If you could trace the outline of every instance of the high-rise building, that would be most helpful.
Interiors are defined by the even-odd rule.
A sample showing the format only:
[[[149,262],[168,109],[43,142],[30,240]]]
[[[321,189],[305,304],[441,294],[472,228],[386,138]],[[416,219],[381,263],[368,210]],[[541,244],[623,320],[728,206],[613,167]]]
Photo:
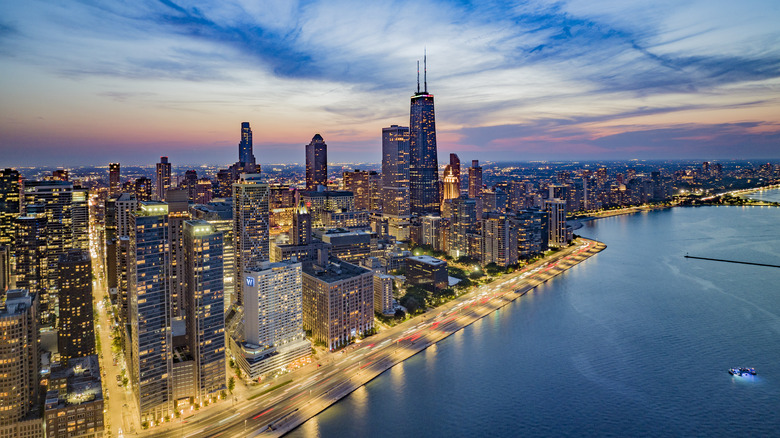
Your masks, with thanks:
[[[320,260],[315,264],[303,267],[303,327],[312,332],[312,337],[315,342],[323,342],[331,350],[347,344],[351,339],[360,335],[373,328],[373,274],[371,270],[332,258],[328,260]]]
[[[47,261],[47,288],[52,288],[48,294],[42,293],[40,299],[40,310],[42,317],[41,321],[46,325],[53,320],[51,316],[56,306],[56,295],[57,265],[59,257],[73,247],[73,183],[65,181],[25,181],[23,192],[23,206],[25,213],[29,215],[34,208],[38,212],[39,207],[43,206],[42,212],[47,217],[46,235],[47,249],[46,253]]]
[[[469,251],[468,238],[470,234],[475,232],[477,227],[477,223],[476,200],[465,196],[460,197],[452,200],[452,213],[450,221],[450,231],[448,243],[448,252],[451,257],[460,258],[458,257],[470,256]]]
[[[545,209],[548,213],[549,226],[548,230],[549,234],[549,245],[553,247],[563,247],[568,244],[566,222],[566,201],[558,198],[544,200],[544,205]]]
[[[243,174],[239,181],[233,184],[233,210],[235,253],[235,277],[240,278],[243,271],[258,265],[260,262],[269,260],[269,185],[263,182],[259,174]],[[238,303],[241,303],[243,292],[242,287],[243,283],[238,280],[235,297]]]
[[[135,180],[134,188],[134,192],[136,197],[139,201],[148,201],[152,200],[152,182],[150,178],[144,177],[140,177]]]
[[[375,273],[373,282],[374,290],[374,312],[386,315],[394,315],[393,301],[393,285],[394,277],[389,275],[379,273]]]
[[[290,239],[290,243],[294,245],[307,245],[311,243],[312,227],[312,217],[302,199],[293,212],[293,221]]]
[[[500,213],[493,212],[486,213],[482,220],[481,249],[480,259],[483,266],[492,263],[502,267],[516,264],[518,261],[518,237],[517,230],[514,224],[506,214]]]
[[[210,202],[212,198],[213,192],[213,186],[211,180],[205,177],[198,179],[196,187],[195,196],[193,202],[197,204],[206,204]]]
[[[224,169],[220,169],[217,174],[217,185],[215,193],[216,197],[224,198],[231,197],[232,195],[233,174],[230,170]]]
[[[241,122],[241,139],[238,145],[239,149],[239,163],[245,166],[249,164],[253,166],[256,164],[256,160],[253,151],[252,131],[249,122]]]
[[[97,354],[89,356],[71,359],[66,366],[52,369],[49,378],[49,385],[45,400],[44,411],[47,438],[98,438],[104,436],[104,402],[100,368]]]
[[[188,201],[194,201],[197,193],[197,188],[198,178],[196,170],[188,170],[185,172],[184,179],[180,184],[180,188],[187,190],[188,196]]]
[[[460,160],[457,154],[451,152],[450,157],[450,167],[452,175],[455,177],[458,183],[458,194],[460,194],[461,172],[461,165]]]
[[[168,156],[162,156],[156,166],[156,199],[164,202],[167,191],[171,186],[171,165],[168,160]]]
[[[475,199],[481,197],[483,187],[482,176],[482,168],[479,164],[479,160],[472,160],[472,165],[469,169],[468,196]]]
[[[129,256],[128,295],[129,349],[128,372],[142,422],[157,423],[173,413],[173,398],[171,381],[172,365],[172,340],[171,336],[169,276],[170,264],[168,205],[162,201],[140,202],[139,208],[131,217],[131,230]]]
[[[88,251],[80,250],[72,250],[60,256],[58,265],[59,313],[57,337],[59,354],[63,365],[67,365],[70,359],[88,356],[95,354],[95,343],[93,319],[92,294],[92,272],[91,259]]]
[[[10,245],[0,245],[0,293],[12,287],[11,279],[12,281],[11,268],[11,256],[12,254]]]
[[[306,147],[305,151],[306,155],[306,190],[316,190],[318,185],[327,186],[327,146],[321,135],[317,132],[313,137],[310,143]]]
[[[20,175],[18,171],[10,168],[0,170],[0,245],[5,244],[10,244],[14,238],[14,219],[20,214],[21,210],[20,196],[21,192]]]
[[[409,128],[395,125],[382,129],[382,198],[383,213],[388,215],[408,217],[410,213],[409,198]]]
[[[451,165],[447,165],[444,171],[442,181],[443,179],[443,186],[442,201],[445,201],[449,199],[454,199],[460,196],[460,184],[458,176],[456,176],[456,172]],[[457,172],[459,173],[459,169]]]
[[[411,98],[409,148],[410,209],[412,214],[423,215],[440,212],[440,205],[437,148],[435,123],[434,102],[434,96],[427,91],[427,58],[426,56],[425,69],[425,87],[421,93],[419,83],[419,68],[418,72],[418,84],[417,91]]]
[[[120,185],[120,163],[109,163],[109,196],[115,196],[119,194],[121,186]]]
[[[232,198],[228,197],[225,201],[216,201],[203,205],[196,205],[191,207],[190,211],[194,219],[202,219],[214,226],[216,230],[222,232],[223,236],[223,273],[225,301],[227,303],[235,302],[233,296],[235,292],[235,257],[233,229],[233,209]]]
[[[355,209],[360,210],[371,210],[371,196],[369,175],[369,171],[362,171],[359,169],[355,169],[354,172],[344,172],[343,175],[344,185],[346,190],[352,192],[354,197]]]
[[[302,284],[302,265],[296,259],[274,263],[264,262],[254,269],[245,271],[242,277],[244,284],[244,331],[231,341],[231,348],[239,366],[252,378],[256,378],[268,372],[286,365],[293,361],[310,354],[311,346],[305,335],[303,325]]]
[[[25,289],[40,296],[47,293],[49,283],[47,275],[48,271],[47,242],[47,219],[44,213],[32,213],[15,218],[15,236],[13,244],[13,256],[15,260],[15,287]]]
[[[170,270],[169,274],[170,284],[170,296],[171,314],[173,318],[184,316],[184,285],[185,277],[184,222],[191,219],[191,215],[188,209],[188,193],[186,189],[168,189],[166,196],[168,207],[168,215],[170,259]]]
[[[184,223],[185,292],[186,298],[185,303],[189,350],[194,359],[196,384],[196,402],[201,402],[215,398],[218,392],[226,389],[224,296],[223,269],[223,234],[205,220],[189,220]]]
[[[2,364],[2,377],[0,381],[0,426],[5,426],[21,421],[36,406],[38,401],[40,364],[39,359],[39,346],[40,338],[37,321],[38,295],[23,289],[13,289],[0,293],[0,353],[0,364]]]
[[[72,231],[73,235],[72,240],[72,247],[78,249],[89,250],[89,204],[88,200],[89,194],[88,190],[77,186],[73,188],[72,199]]]

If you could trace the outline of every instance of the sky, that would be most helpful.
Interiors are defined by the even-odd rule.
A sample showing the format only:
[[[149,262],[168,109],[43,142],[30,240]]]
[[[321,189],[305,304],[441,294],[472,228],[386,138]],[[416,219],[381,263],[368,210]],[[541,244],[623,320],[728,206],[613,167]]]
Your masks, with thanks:
[[[325,138],[330,162],[380,162],[382,127],[409,124],[410,95],[416,90],[417,64],[427,52],[427,85],[435,100],[439,159],[445,162],[452,151],[464,161],[474,159],[500,161],[640,159],[779,159],[780,147],[780,3],[776,0],[641,0],[483,1],[217,0],[213,1],[151,0],[26,0],[22,2],[0,0],[0,166],[153,164],[164,154],[175,164],[228,164],[237,160],[241,121],[252,123],[255,156],[260,163],[304,162],[304,146],[318,132]]]

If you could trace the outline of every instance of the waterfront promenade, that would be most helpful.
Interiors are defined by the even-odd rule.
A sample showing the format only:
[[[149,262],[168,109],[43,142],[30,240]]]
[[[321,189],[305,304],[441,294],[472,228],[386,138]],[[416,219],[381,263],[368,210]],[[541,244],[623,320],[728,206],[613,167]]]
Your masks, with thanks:
[[[383,331],[341,351],[324,355],[316,362],[245,393],[247,397],[231,405],[214,404],[213,409],[186,420],[148,430],[143,435],[163,437],[194,436],[281,436],[308,420],[390,368],[524,295],[537,286],[555,277],[604,249],[605,244],[585,239],[577,239],[574,244],[520,270],[503,276],[453,300],[442,306]],[[283,385],[271,391],[267,390],[279,384]]]

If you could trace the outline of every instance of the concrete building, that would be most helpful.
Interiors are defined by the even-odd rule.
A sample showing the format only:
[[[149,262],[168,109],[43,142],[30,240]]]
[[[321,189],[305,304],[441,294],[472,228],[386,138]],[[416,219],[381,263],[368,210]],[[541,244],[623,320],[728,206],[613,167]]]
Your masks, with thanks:
[[[255,379],[266,373],[279,369],[298,359],[311,354],[311,346],[305,335],[303,327],[302,280],[302,265],[296,260],[275,263],[263,262],[257,269],[245,271],[242,278],[245,284],[243,333],[238,333],[231,340],[231,351],[236,361],[247,376]]]
[[[352,192],[354,197],[354,207],[356,210],[367,211],[371,210],[371,189],[370,184],[369,171],[361,171],[360,169],[356,169],[352,172],[343,172],[343,178],[344,188],[348,191]]]
[[[72,359],[66,367],[52,370],[49,379],[49,384],[44,406],[44,416],[47,438],[102,438],[104,434],[104,403],[100,369],[97,355],[90,355]]]
[[[92,265],[89,252],[82,250],[72,250],[60,256],[58,266],[59,312],[57,337],[58,349],[62,365],[69,365],[72,359],[95,355],[95,346],[92,287]]]
[[[38,296],[23,289],[14,289],[0,293],[0,371],[3,375],[0,379],[0,435],[5,436],[15,436],[4,434],[14,432],[17,428],[4,428],[27,419],[34,414],[38,405],[39,380],[40,376],[39,347],[40,337],[38,329]],[[42,419],[38,418],[39,430],[41,427]]]
[[[118,196],[120,189],[120,163],[109,163],[109,196]]]
[[[342,260],[351,263],[358,264],[364,258],[371,256],[372,244],[372,233],[360,230],[350,231],[350,230],[335,228],[337,229],[319,229],[313,235],[319,240],[330,245],[330,254]]]
[[[428,256],[422,256],[411,256],[406,259],[406,280],[408,284],[422,287],[432,291],[435,289],[444,289],[448,287],[447,261]]]
[[[262,261],[268,261],[270,257],[269,244],[269,186],[263,182],[259,174],[243,174],[237,183],[233,183],[233,216],[234,226],[233,233],[235,245],[235,277],[240,278],[243,271],[259,265]],[[243,296],[242,281],[235,281],[235,295],[236,303],[240,304]]]
[[[207,204],[202,205],[198,204],[190,207],[190,212],[193,219],[199,219],[204,220],[215,227],[216,231],[222,232],[223,236],[223,270],[225,302],[228,303],[236,302],[234,297],[236,277],[235,276],[235,255],[233,219],[233,207],[232,198],[214,200]]]
[[[518,234],[514,223],[508,215],[496,212],[486,213],[482,221],[480,261],[483,266],[492,263],[502,267],[516,264],[518,261]]]
[[[554,198],[544,201],[545,210],[548,214],[549,232],[549,245],[553,247],[564,247],[569,244],[569,239],[567,238],[566,215],[566,200]]]
[[[393,285],[394,277],[389,275],[375,273],[373,278],[374,300],[374,312],[383,314],[384,315],[390,315],[394,314],[393,302]]]
[[[15,233],[13,247],[13,255],[15,259],[14,282],[17,288],[25,289],[40,296],[48,297],[48,289],[49,283],[47,274],[49,258],[47,256],[47,225],[48,221],[44,213],[30,213],[15,218]],[[55,308],[52,302],[51,309]]]
[[[312,332],[312,337],[315,342],[323,342],[331,350],[347,344],[352,339],[365,333],[373,328],[373,271],[333,258],[326,260],[322,256],[315,265],[303,268],[303,327]]]
[[[7,244],[11,244],[14,238],[14,220],[21,214],[21,204],[20,200],[21,190],[21,178],[18,171],[10,168],[0,170],[0,245]]]

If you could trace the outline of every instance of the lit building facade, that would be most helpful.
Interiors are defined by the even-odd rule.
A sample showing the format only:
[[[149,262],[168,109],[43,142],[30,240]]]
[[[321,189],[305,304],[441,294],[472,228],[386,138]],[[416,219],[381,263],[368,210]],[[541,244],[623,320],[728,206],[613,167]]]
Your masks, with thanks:
[[[235,253],[235,277],[239,278],[243,271],[257,265],[261,262],[269,260],[270,255],[269,244],[269,185],[262,182],[259,174],[243,174],[237,183],[233,183],[233,213]],[[242,282],[236,280],[235,287],[236,291],[235,296],[237,303],[241,303],[243,295]]]
[[[40,366],[39,357],[39,344],[40,340],[37,321],[38,317],[37,312],[38,305],[37,294],[31,293],[25,289],[14,289],[0,292],[0,364],[2,364],[2,378],[0,378],[0,430],[6,430],[3,426],[11,425],[24,419],[37,404],[38,399]]]
[[[486,213],[482,221],[481,245],[480,258],[482,266],[492,263],[502,267],[516,264],[518,261],[518,238],[517,230],[514,224],[506,214],[498,213]]]
[[[115,196],[119,194],[121,188],[120,181],[120,163],[109,163],[109,196]]]
[[[60,256],[58,266],[59,312],[57,338],[60,357],[63,365],[67,365],[71,359],[83,357],[95,354],[95,346],[92,287],[92,266],[89,252],[84,250],[72,250]]]
[[[131,230],[129,254],[128,296],[129,348],[128,372],[142,422],[156,423],[173,414],[172,389],[171,381],[172,355],[170,312],[170,285],[169,281],[170,259],[168,215],[168,205],[162,201],[140,202],[138,211],[131,215]]]
[[[195,363],[194,373],[196,378],[196,401],[201,402],[215,398],[218,392],[226,389],[224,296],[223,279],[223,234],[205,220],[189,220],[184,223],[184,251],[185,271],[184,275],[186,320],[190,351]]]
[[[268,372],[281,368],[294,361],[311,353],[311,346],[305,335],[303,327],[302,280],[302,264],[295,259],[276,263],[264,262],[255,269],[245,271],[242,279],[245,284],[244,293],[244,332],[231,341],[231,349],[238,364],[247,375],[254,379]]]
[[[158,200],[164,201],[166,196],[167,191],[171,186],[171,165],[168,160],[168,156],[162,156],[156,166],[156,189],[155,193],[157,201]]]
[[[371,270],[332,258],[328,261],[321,260],[317,263],[303,268],[303,327],[312,332],[312,337],[315,342],[323,342],[331,350],[347,344],[352,339],[373,328],[373,274]]]
[[[440,212],[440,205],[437,148],[434,105],[434,96],[427,92],[427,79],[424,91],[420,92],[418,83],[418,91],[411,97],[409,147],[409,157],[410,209],[412,214],[423,215]]]
[[[21,191],[20,175],[18,171],[10,168],[0,170],[0,245],[9,244],[14,240],[14,219],[19,216],[21,209],[20,197]]]
[[[447,288],[448,284],[447,265],[446,261],[429,256],[411,256],[406,259],[406,280],[408,284],[420,286],[429,290],[442,289]]]
[[[566,221],[566,201],[561,199],[553,198],[544,201],[545,210],[548,214],[548,224],[549,246],[558,248],[566,246],[568,243]]]
[[[256,160],[253,151],[252,131],[249,122],[241,122],[241,139],[238,145],[239,151],[239,161],[244,167],[248,164],[253,166],[256,164]]]

